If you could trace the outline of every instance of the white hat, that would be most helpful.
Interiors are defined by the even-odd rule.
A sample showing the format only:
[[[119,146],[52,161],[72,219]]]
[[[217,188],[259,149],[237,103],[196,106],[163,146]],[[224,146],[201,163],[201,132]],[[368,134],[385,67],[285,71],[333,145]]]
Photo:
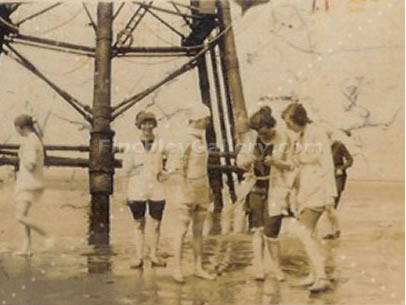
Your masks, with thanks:
[[[210,109],[208,107],[201,103],[198,102],[188,109],[188,119],[194,121],[208,117],[212,116],[211,115]]]

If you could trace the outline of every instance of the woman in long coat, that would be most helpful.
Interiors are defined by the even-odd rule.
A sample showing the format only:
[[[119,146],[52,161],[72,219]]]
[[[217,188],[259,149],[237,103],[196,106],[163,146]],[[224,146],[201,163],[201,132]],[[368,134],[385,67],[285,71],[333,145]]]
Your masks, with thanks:
[[[280,268],[280,253],[278,236],[281,228],[283,215],[282,212],[285,208],[288,189],[286,174],[292,167],[288,159],[288,138],[282,131],[276,128],[276,122],[272,115],[271,107],[265,106],[251,116],[249,123],[249,127],[253,130],[257,131],[257,136],[255,140],[246,137],[241,150],[237,158],[237,165],[248,172],[248,177],[253,177],[255,180],[253,187],[247,197],[246,202],[250,229],[253,233],[253,238],[252,243],[254,256],[253,261],[255,276],[255,280],[264,280],[265,276],[264,271],[264,255],[265,243],[267,243],[275,276],[280,281],[284,280],[284,276]]]
[[[325,131],[315,123],[309,120],[305,108],[300,104],[291,104],[284,111],[282,116],[288,128],[298,134],[298,138],[293,159],[294,163],[298,170],[298,174],[295,182],[296,190],[297,217],[299,225],[298,230],[298,235],[303,243],[311,264],[311,272],[308,278],[304,280],[302,284],[312,285],[309,291],[314,292],[325,290],[329,287],[329,282],[324,269],[324,258],[321,253],[316,241],[312,234],[322,213],[334,205],[334,198],[337,194],[334,173],[334,165],[328,137]]]

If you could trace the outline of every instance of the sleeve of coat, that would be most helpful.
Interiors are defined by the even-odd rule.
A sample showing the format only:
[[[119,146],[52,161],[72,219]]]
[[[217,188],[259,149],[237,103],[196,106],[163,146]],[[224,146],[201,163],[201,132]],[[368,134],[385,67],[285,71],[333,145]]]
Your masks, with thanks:
[[[291,159],[291,144],[287,134],[283,132],[280,132],[279,135],[280,138],[277,145],[274,149],[272,156],[274,160],[283,161],[290,161]]]
[[[242,140],[241,148],[238,153],[236,160],[236,163],[238,167],[244,170],[249,170],[252,164],[254,163],[255,159],[254,153],[255,141],[254,136],[250,133],[246,133],[248,134],[245,134]]]
[[[345,160],[345,168],[348,168],[352,166],[353,164],[353,158],[352,156],[345,145],[342,142],[341,145],[342,154]]]
[[[327,136],[320,128],[314,126],[310,131],[310,133],[306,139],[306,141],[303,145],[299,154],[298,159],[301,164],[311,164],[320,163],[323,153],[323,149],[331,149],[329,143]]]
[[[124,155],[123,162],[123,169],[125,174],[128,175],[130,174],[132,169],[134,165],[134,162],[132,154],[128,153]]]

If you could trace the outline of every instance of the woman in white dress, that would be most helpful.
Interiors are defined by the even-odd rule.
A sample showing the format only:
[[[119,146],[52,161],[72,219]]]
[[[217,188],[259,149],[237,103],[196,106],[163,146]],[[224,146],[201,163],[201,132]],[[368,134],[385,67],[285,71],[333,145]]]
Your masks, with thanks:
[[[157,252],[160,235],[160,226],[166,202],[162,183],[158,179],[158,175],[162,170],[165,157],[163,146],[159,138],[155,136],[154,130],[157,126],[157,122],[154,113],[142,111],[137,114],[135,124],[141,131],[141,136],[135,143],[124,161],[124,170],[128,179],[128,194],[127,203],[135,222],[135,232],[136,256],[132,264],[132,268],[142,268],[144,260],[144,244],[147,206],[150,217],[149,219],[152,231],[150,235],[149,246],[150,251],[149,256],[151,263],[153,267],[163,267],[167,264],[157,256]]]
[[[282,112],[282,117],[286,123],[287,127],[298,134],[295,153],[293,155],[293,161],[298,170],[298,174],[295,181],[298,226],[298,236],[303,243],[310,261],[311,269],[311,274],[300,284],[307,285],[312,285],[309,291],[314,292],[326,290],[329,286],[329,280],[325,274],[324,258],[321,253],[314,235],[312,234],[322,213],[334,205],[334,198],[336,195],[336,187],[334,175],[334,165],[328,137],[325,131],[315,123],[309,120],[305,108],[300,104],[291,104]]]
[[[39,201],[44,191],[44,178],[43,174],[44,160],[44,147],[40,136],[34,125],[36,124],[31,116],[23,114],[16,118],[14,124],[16,129],[22,140],[18,154],[19,158],[19,169],[17,176],[15,188],[16,216],[18,222],[24,226],[25,238],[21,249],[15,252],[16,255],[31,255],[31,232],[33,231],[45,238],[45,244],[47,249],[53,244],[53,240],[40,223],[28,215],[30,210],[31,206]]]

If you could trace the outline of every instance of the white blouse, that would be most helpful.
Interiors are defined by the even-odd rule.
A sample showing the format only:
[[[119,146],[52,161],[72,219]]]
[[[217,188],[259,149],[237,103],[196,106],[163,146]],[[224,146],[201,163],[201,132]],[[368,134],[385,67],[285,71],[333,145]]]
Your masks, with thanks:
[[[18,154],[19,160],[19,170],[17,174],[16,184],[15,189],[15,193],[17,194],[24,191],[39,191],[43,190],[44,186],[43,168],[44,166],[44,151],[42,143],[35,133],[31,133],[23,138],[22,142],[20,146]]]
[[[141,140],[138,140],[132,148],[132,150],[128,152],[124,159],[123,167],[125,172],[129,179],[128,182],[128,200],[137,201],[144,201],[148,200],[159,201],[164,200],[165,197],[163,185],[158,179],[158,174],[162,171],[165,154],[165,145],[159,138],[155,138],[150,150],[146,150]]]

